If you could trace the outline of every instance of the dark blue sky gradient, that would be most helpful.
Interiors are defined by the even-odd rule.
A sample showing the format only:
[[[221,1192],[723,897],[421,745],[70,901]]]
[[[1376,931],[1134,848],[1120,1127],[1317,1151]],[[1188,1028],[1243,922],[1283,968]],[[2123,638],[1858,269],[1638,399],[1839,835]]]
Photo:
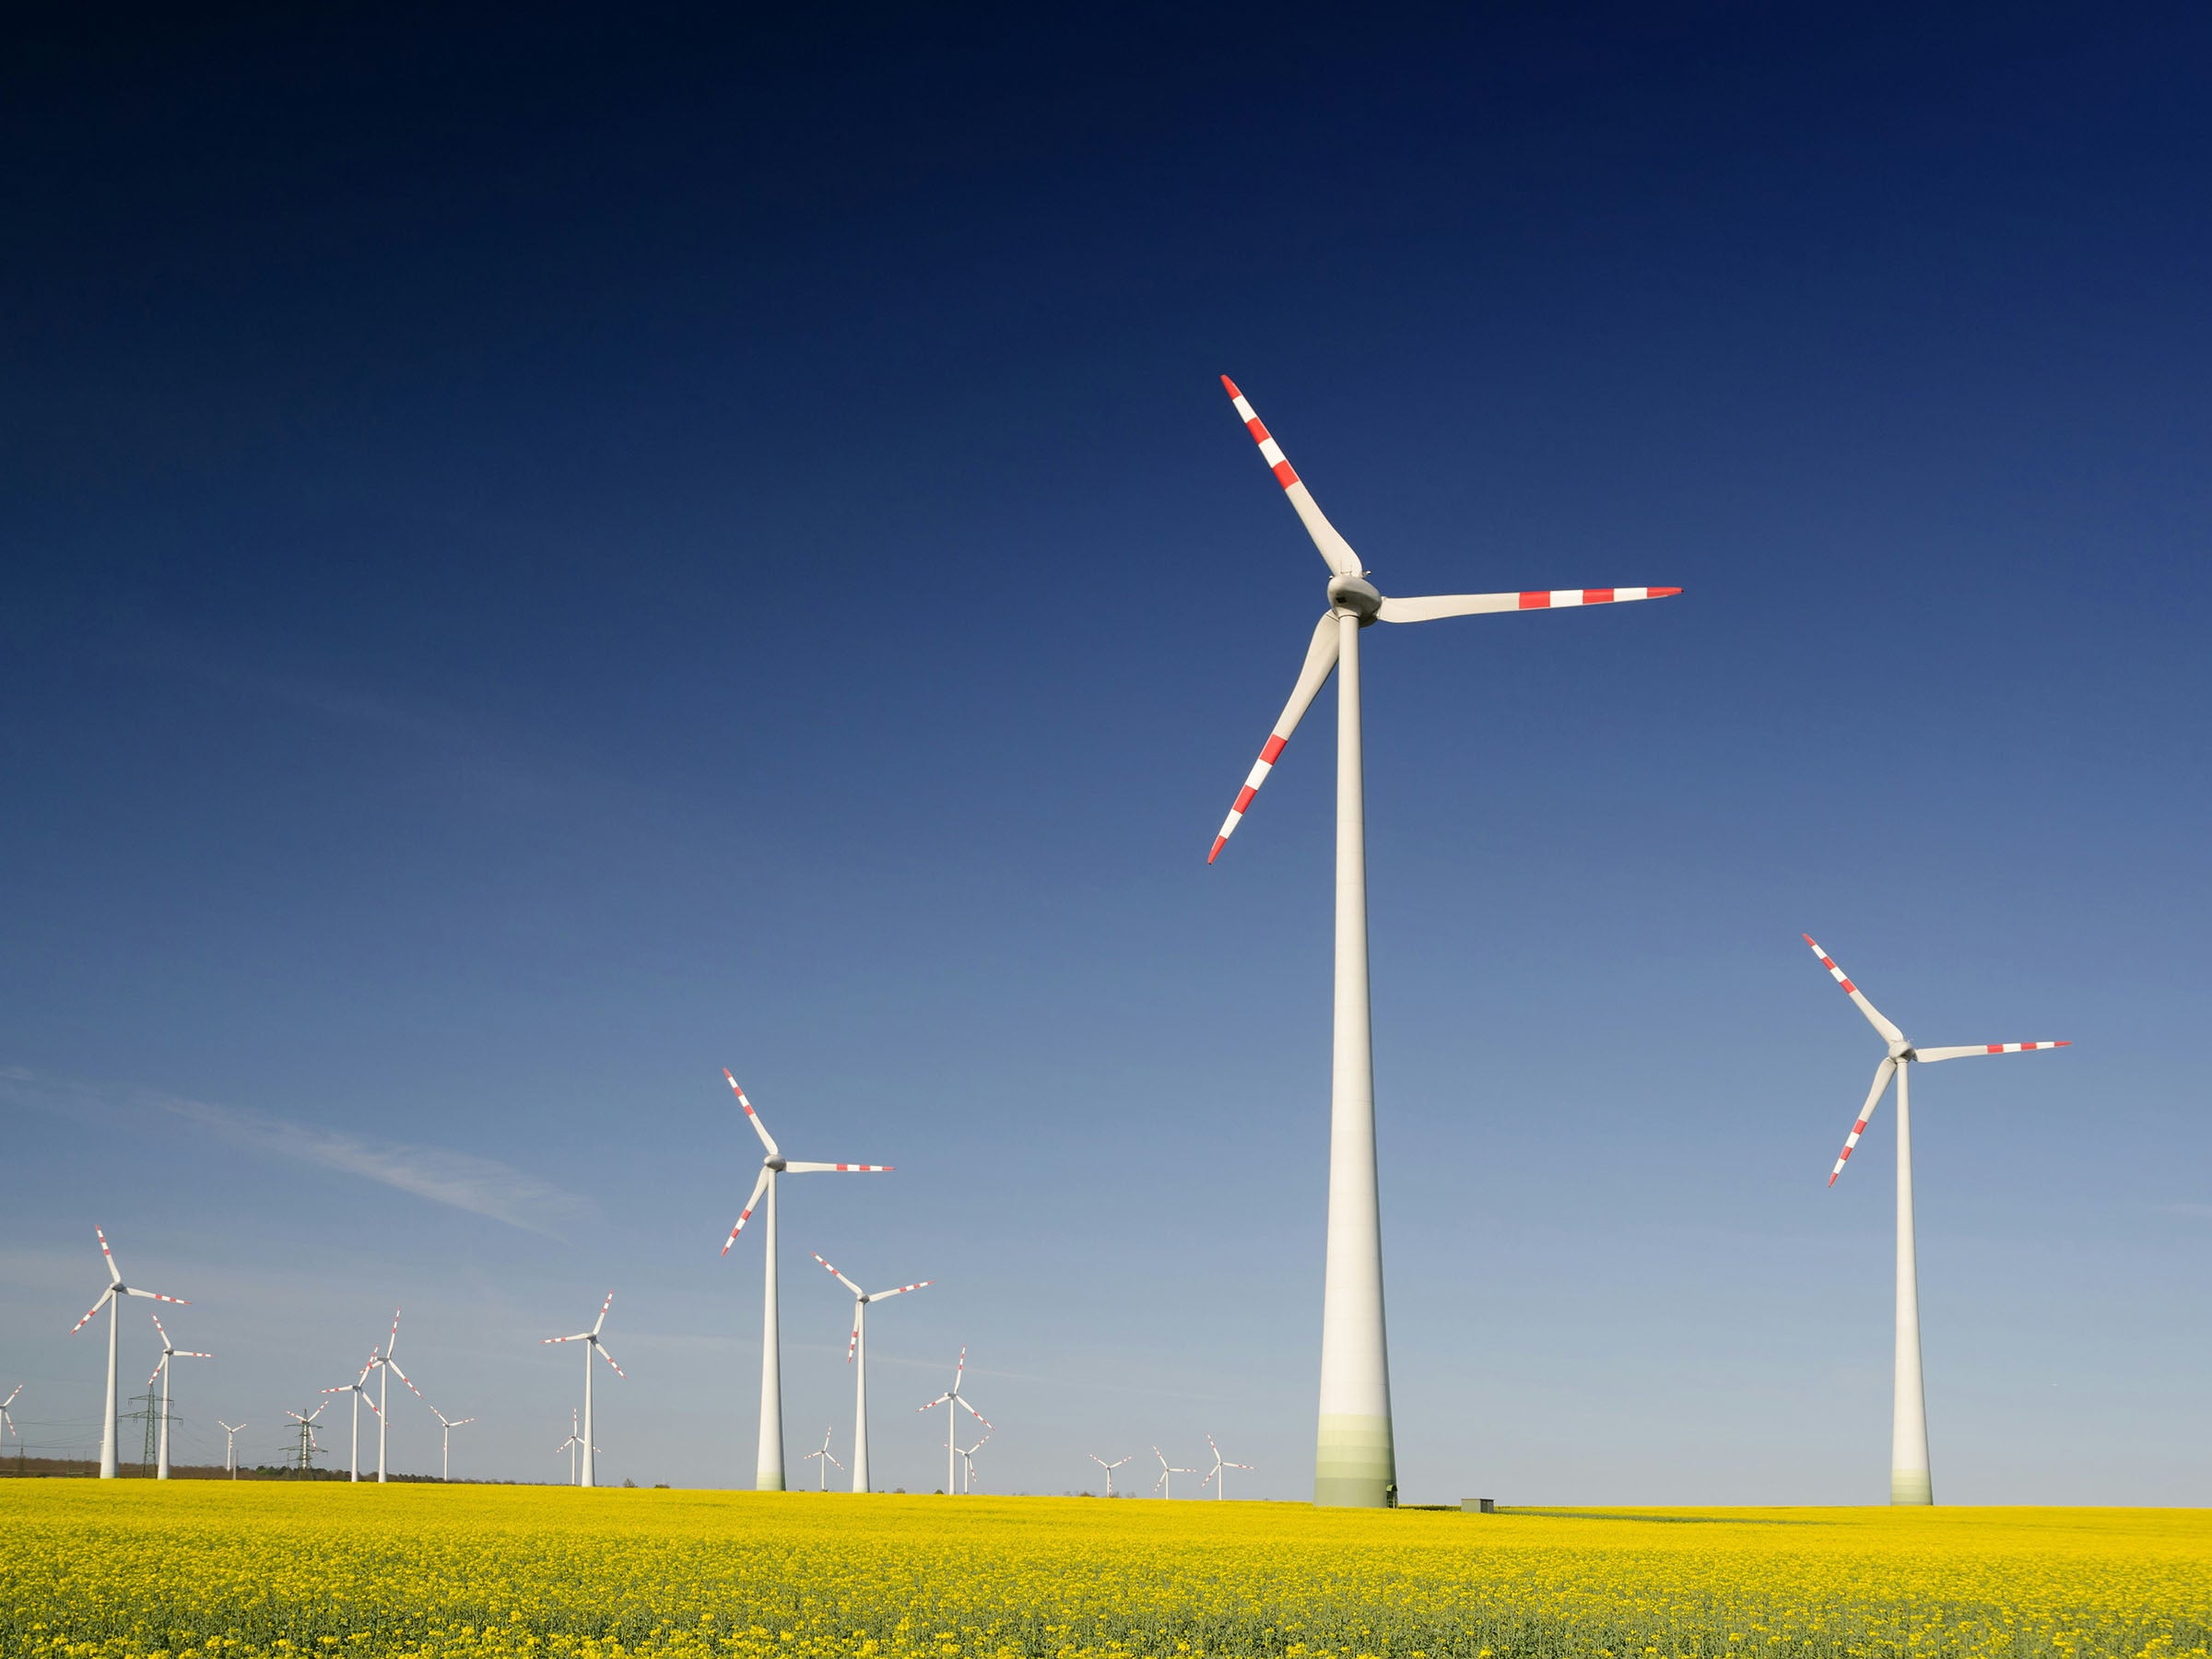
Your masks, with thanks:
[[[849,1418],[841,1302],[798,1272],[818,1248],[860,1279],[941,1281],[876,1326],[878,1473],[935,1484],[935,1431],[905,1410],[971,1342],[996,1490],[1084,1485],[1084,1451],[1194,1453],[1211,1430],[1270,1497],[1309,1493],[1325,1146],[1333,694],[1326,692],[1221,863],[1203,856],[1295,673],[1326,575],[1219,391],[1232,372],[1386,593],[1678,583],[1665,605],[1376,629],[1366,635],[1370,844],[1383,1194],[1402,1472],[1408,1500],[1873,1501],[1887,1477],[1891,1146],[1886,1113],[1845,1182],[1820,1185],[1881,1051],[1797,940],[1809,929],[1917,1041],[2076,1040],[2065,1053],[1932,1069],[1914,1096],[1935,1480],[1947,1500],[2203,1501],[2206,1435],[2206,770],[2212,20],[2199,7],[1806,10],[1718,5],[1192,17],[1138,9],[762,23],[660,12],[324,9],[65,17],[0,50],[0,135],[13,158],[0,268],[0,1361],[22,1371],[34,1445],[91,1440],[99,1344],[59,1336],[98,1288],[97,1219],[135,1277],[192,1297],[187,1418],[273,1421],[350,1369],[403,1299],[420,1380],[450,1415],[478,1412],[471,1473],[547,1475],[575,1381],[534,1338],[577,1327],[611,1283],[625,1366],[600,1436],[614,1477],[737,1484],[750,1476],[759,1254],[715,1257],[757,1159],[718,1075],[733,1066],[793,1154],[895,1162],[885,1182],[794,1184],[783,1217],[791,1456]]]

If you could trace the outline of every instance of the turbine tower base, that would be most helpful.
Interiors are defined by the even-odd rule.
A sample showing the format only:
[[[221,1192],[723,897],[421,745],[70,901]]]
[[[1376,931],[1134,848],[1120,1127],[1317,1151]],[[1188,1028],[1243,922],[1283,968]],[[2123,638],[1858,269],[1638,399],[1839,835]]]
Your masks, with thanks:
[[[1327,1415],[1320,1419],[1313,1500],[1317,1506],[1386,1508],[1396,1481],[1391,1418],[1384,1416]]]
[[[1931,1473],[1924,1470],[1892,1470],[1890,1502],[1894,1505],[1933,1505]]]

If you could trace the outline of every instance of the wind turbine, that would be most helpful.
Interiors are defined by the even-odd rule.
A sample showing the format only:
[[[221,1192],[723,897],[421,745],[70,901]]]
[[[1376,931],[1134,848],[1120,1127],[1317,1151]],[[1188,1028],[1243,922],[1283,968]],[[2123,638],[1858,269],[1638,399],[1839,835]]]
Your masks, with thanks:
[[[945,1404],[947,1410],[947,1479],[945,1490],[948,1496],[956,1490],[957,1418],[952,1409],[955,1406],[967,1410],[987,1430],[994,1427],[959,1392],[964,1375],[965,1349],[963,1345],[956,1367],[956,1376],[951,1389],[916,1409],[924,1413]]]
[[[766,1149],[760,1174],[721,1253],[725,1259],[757,1206],[766,1197],[762,1382],[757,1468],[757,1490],[782,1490],[785,1487],[781,1406],[778,1278],[777,1176],[782,1173],[830,1172],[892,1172],[892,1166],[787,1160],[734,1077],[725,1067],[724,1073],[748,1121]]]
[[[231,1425],[218,1418],[218,1427],[224,1428],[227,1435],[226,1453],[226,1467],[232,1481],[237,1477],[234,1446],[236,1433],[242,1430],[245,1425]]]
[[[973,1485],[973,1455],[989,1440],[990,1436],[987,1432],[973,1446],[967,1448],[953,1447],[963,1465],[963,1493],[971,1495]]]
[[[1331,671],[1338,671],[1334,1023],[1330,1168],[1315,1488],[1315,1503],[1380,1507],[1391,1501],[1396,1483],[1383,1302],[1372,1082],[1359,649],[1359,632],[1373,622],[1410,623],[1464,615],[1576,607],[1672,595],[1677,588],[1601,588],[1388,599],[1368,582],[1360,559],[1329,522],[1233,381],[1221,382],[1330,571],[1327,611],[1316,625],[1292,693],[1212,845],[1207,863],[1218,856]]]
[[[118,1334],[116,1316],[111,1315],[100,1463],[100,1478],[117,1477]],[[188,1300],[125,1285],[102,1231],[96,1226],[96,1232],[112,1281],[88,1312],[73,1326],[70,1335],[80,1329],[101,1311],[123,1297],[135,1297],[188,1306]]]
[[[370,1359],[366,1362],[353,1383],[332,1386],[322,1391],[324,1394],[349,1394],[353,1396],[350,1463],[350,1480],[357,1483],[359,1479],[359,1412],[363,1404],[381,1418],[382,1412],[376,1402],[369,1398],[365,1383],[377,1363],[376,1351],[372,1348]]]
[[[821,1447],[816,1451],[806,1454],[801,1461],[811,1461],[821,1460],[819,1464],[820,1485],[819,1490],[826,1493],[827,1468],[831,1464],[836,1464],[841,1470],[845,1467],[829,1450],[833,1432],[833,1423],[825,1428],[825,1438]],[[855,1490],[865,1490],[865,1487],[856,1487]]]
[[[421,1392],[397,1365],[393,1358],[402,1309],[395,1309],[394,1320],[386,1344],[381,1354],[372,1351],[371,1364],[378,1373],[379,1388],[377,1481],[382,1484],[386,1479],[386,1429],[388,1425],[388,1382],[382,1373],[388,1371],[400,1376],[404,1383],[428,1404]]]
[[[1171,1474],[1176,1473],[1191,1473],[1199,1472],[1194,1468],[1188,1468],[1170,1465],[1159,1449],[1155,1447],[1156,1455],[1161,1465],[1161,1473],[1155,1484],[1155,1490],[1160,1493],[1163,1499],[1171,1500]]]
[[[593,1380],[592,1355],[595,1353],[614,1369],[618,1378],[626,1375],[606,1348],[599,1334],[615,1293],[611,1289],[594,1326],[584,1332],[543,1340],[544,1345],[580,1341],[586,1343],[585,1388],[582,1427],[582,1477],[579,1484],[587,1488],[594,1486],[594,1459],[597,1449],[593,1442]]]
[[[571,1457],[571,1485],[574,1486],[579,1484],[577,1477],[578,1463],[577,1450],[583,1444],[577,1410],[572,1407],[572,1424],[571,1436],[557,1448],[557,1454],[565,1450]]]
[[[1220,1483],[1216,1488],[1216,1500],[1224,1499],[1226,1485],[1225,1469],[1230,1467],[1250,1471],[1253,1465],[1224,1460],[1212,1436],[1208,1434],[1206,1438],[1214,1458],[1213,1466],[1202,1482],[1202,1489],[1218,1479]]]
[[[450,1480],[450,1433],[453,1429],[475,1422],[477,1418],[446,1419],[439,1409],[432,1406],[433,1415],[438,1418],[441,1425],[441,1481]]]
[[[1113,1470],[1133,1460],[1129,1455],[1110,1463],[1095,1454],[1086,1454],[1094,1462],[1099,1464],[1105,1472],[1107,1490],[1106,1495],[1110,1500],[1115,1496],[1113,1478]]]
[[[871,1303],[927,1287],[935,1281],[924,1281],[880,1292],[867,1293],[818,1253],[809,1253],[854,1295],[854,1310],[847,1359],[855,1366],[856,1399],[855,1460],[852,1469],[853,1491],[862,1494],[870,1490],[865,1332],[865,1309]]]
[[[309,1414],[304,1415],[288,1409],[286,1415],[293,1418],[300,1426],[300,1439],[299,1465],[303,1478],[312,1469],[312,1453],[321,1450],[314,1435],[313,1423],[330,1403],[326,1398]]]
[[[20,1434],[14,1425],[10,1409],[22,1392],[25,1385],[18,1383],[5,1401],[0,1401],[0,1443],[4,1443],[6,1435],[11,1432],[15,1433],[20,1451]]]
[[[151,1314],[152,1320],[162,1343],[161,1357],[148,1381],[149,1389],[158,1379],[161,1384],[157,1479],[170,1479],[171,1464],[169,1452],[170,1400],[170,1362],[176,1358],[212,1358],[212,1354],[175,1348],[157,1314]]]
[[[1868,1094],[1828,1180],[1831,1189],[1856,1147],[1893,1076],[1896,1081],[1898,1130],[1896,1235],[1895,1365],[1891,1503],[1925,1505],[1933,1503],[1918,1312],[1908,1076],[1912,1065],[1971,1056],[2029,1052],[2068,1046],[2071,1041],[2019,1042],[1916,1049],[1807,934],[1803,935],[1809,947],[1888,1046]]]

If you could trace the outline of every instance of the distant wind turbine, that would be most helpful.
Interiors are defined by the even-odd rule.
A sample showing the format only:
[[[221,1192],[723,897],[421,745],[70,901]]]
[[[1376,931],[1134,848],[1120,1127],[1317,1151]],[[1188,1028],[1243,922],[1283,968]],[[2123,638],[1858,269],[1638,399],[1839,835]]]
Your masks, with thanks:
[[[829,1449],[833,1433],[833,1424],[826,1426],[824,1441],[820,1448],[805,1455],[802,1461],[818,1461],[818,1470],[820,1477],[819,1491],[826,1492],[827,1467],[833,1463],[842,1471],[845,1467]],[[855,1488],[865,1490],[865,1487]]]
[[[1374,1119],[1365,861],[1359,647],[1360,631],[1377,620],[1398,625],[1476,614],[1577,607],[1672,595],[1678,588],[1604,588],[1389,599],[1370,583],[1360,558],[1328,520],[1234,382],[1223,375],[1221,382],[1330,571],[1327,609],[1314,629],[1293,691],[1207,854],[1210,865],[1237,829],[1303,715],[1333,671],[1338,672],[1334,1018],[1330,1164],[1315,1489],[1315,1503],[1382,1507],[1392,1501],[1396,1483],[1384,1316]]]
[[[732,1074],[725,1067],[724,1075],[766,1152],[757,1182],[721,1253],[725,1259],[759,1203],[766,1196],[762,1381],[757,1468],[757,1490],[782,1490],[785,1485],[781,1404],[778,1269],[777,1176],[812,1172],[892,1172],[892,1166],[787,1160]]]
[[[584,1399],[582,1424],[582,1452],[581,1486],[594,1487],[595,1455],[597,1449],[594,1443],[593,1382],[592,1354],[595,1353],[614,1369],[618,1377],[627,1377],[604,1346],[600,1332],[614,1295],[611,1289],[594,1326],[584,1332],[543,1340],[543,1345],[581,1341],[586,1345]]]
[[[20,1434],[14,1425],[10,1409],[25,1386],[19,1382],[4,1402],[0,1400],[0,1445],[4,1443],[8,1433],[15,1433],[20,1449]]]
[[[226,1452],[226,1467],[231,1479],[235,1480],[237,1473],[234,1446],[236,1433],[241,1431],[246,1425],[231,1425],[221,1419],[218,1419],[219,1427],[224,1429],[227,1436]]]
[[[573,1406],[571,1434],[556,1449],[558,1453],[564,1451],[569,1453],[571,1461],[571,1486],[578,1486],[578,1452],[584,1442],[581,1432],[579,1414]]]
[[[973,1456],[991,1437],[987,1432],[972,1446],[966,1448],[954,1447],[963,1465],[963,1494],[971,1494],[973,1489],[974,1470]]]
[[[1213,1465],[1202,1484],[1202,1488],[1218,1479],[1220,1484],[1216,1487],[1216,1499],[1219,1500],[1225,1497],[1226,1479],[1224,1470],[1231,1467],[1251,1471],[1253,1465],[1224,1460],[1212,1436],[1208,1434],[1206,1438],[1214,1458]]]
[[[117,1316],[111,1314],[100,1462],[100,1478],[117,1477],[118,1337]],[[102,1231],[96,1226],[96,1232],[112,1281],[89,1311],[73,1326],[70,1335],[80,1329],[104,1308],[124,1297],[137,1297],[181,1305],[190,1305],[186,1300],[125,1285]]]
[[[855,1369],[856,1403],[855,1457],[852,1471],[853,1491],[861,1493],[870,1492],[865,1310],[869,1304],[925,1288],[935,1281],[923,1281],[876,1293],[867,1293],[816,1252],[813,1257],[854,1295],[853,1319],[849,1341],[848,1360]]]
[[[1161,1473],[1155,1484],[1155,1490],[1160,1493],[1163,1499],[1171,1500],[1171,1474],[1176,1473],[1191,1474],[1198,1471],[1194,1468],[1187,1468],[1170,1465],[1159,1448],[1155,1447],[1155,1453],[1161,1465]]]
[[[994,1428],[959,1392],[964,1372],[965,1348],[963,1345],[956,1367],[956,1377],[950,1389],[916,1409],[926,1413],[941,1404],[947,1408],[947,1477],[945,1491],[951,1496],[956,1489],[957,1419],[953,1408],[967,1409],[986,1430]]]
[[[1132,1456],[1126,1456],[1110,1463],[1095,1454],[1086,1454],[1105,1471],[1106,1484],[1106,1496],[1111,1499],[1115,1496],[1113,1471],[1132,1460]]]
[[[376,1402],[369,1398],[365,1383],[376,1366],[376,1351],[372,1348],[371,1358],[364,1365],[353,1383],[335,1385],[322,1391],[324,1394],[349,1394],[353,1396],[350,1464],[350,1480],[357,1483],[359,1479],[359,1411],[364,1404],[381,1418],[382,1412]]]
[[[446,1419],[437,1407],[432,1406],[433,1415],[438,1418],[441,1425],[441,1481],[450,1480],[450,1435],[453,1429],[473,1423],[477,1420],[473,1417],[461,1419]]]
[[[1828,1180],[1831,1189],[1849,1160],[1893,1076],[1897,1093],[1896,1283],[1891,1503],[1925,1505],[1933,1503],[1918,1310],[1908,1075],[1911,1065],[1963,1057],[2047,1050],[2069,1045],[2069,1040],[1916,1049],[1808,935],[1801,935],[1827,971],[1888,1044],[1888,1053],[1878,1065],[1871,1088]]]
[[[148,1381],[149,1389],[157,1380],[161,1385],[159,1411],[158,1466],[157,1478],[165,1480],[170,1478],[170,1402],[171,1391],[170,1371],[171,1359],[178,1358],[212,1358],[212,1354],[175,1348],[158,1315],[150,1314],[161,1342],[161,1357]]]
[[[386,1430],[389,1423],[386,1371],[398,1375],[404,1383],[422,1400],[421,1392],[397,1365],[393,1358],[402,1311],[396,1308],[388,1341],[380,1354],[372,1354],[372,1365],[379,1374],[377,1478],[380,1484],[386,1480]]]

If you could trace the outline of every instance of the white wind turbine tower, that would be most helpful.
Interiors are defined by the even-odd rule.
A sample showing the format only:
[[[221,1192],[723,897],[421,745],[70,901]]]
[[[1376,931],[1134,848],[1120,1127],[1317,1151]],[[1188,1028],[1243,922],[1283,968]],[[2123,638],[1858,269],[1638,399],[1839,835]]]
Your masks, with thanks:
[[[1207,863],[1218,857],[1330,672],[1338,670],[1334,1030],[1330,1168],[1315,1488],[1316,1503],[1376,1507],[1390,1502],[1396,1484],[1383,1300],[1372,1087],[1359,650],[1360,630],[1373,622],[1411,623],[1465,615],[1575,607],[1672,595],[1677,588],[1603,588],[1388,599],[1368,582],[1359,558],[1326,518],[1234,382],[1223,375],[1224,386],[1330,571],[1327,611],[1316,625],[1293,691],[1216,839]]]
[[[117,1315],[112,1313],[109,1324],[110,1330],[100,1462],[100,1478],[117,1477],[118,1336]],[[96,1226],[96,1232],[112,1282],[87,1313],[73,1326],[70,1335],[80,1329],[103,1309],[125,1297],[135,1297],[189,1306],[188,1300],[125,1285],[102,1231]]]
[[[1213,1466],[1202,1482],[1202,1488],[1218,1480],[1219,1484],[1214,1488],[1217,1500],[1225,1498],[1226,1480],[1224,1470],[1232,1467],[1250,1472],[1253,1465],[1225,1460],[1212,1436],[1208,1434],[1206,1438],[1214,1458]]]
[[[962,1491],[964,1495],[972,1495],[974,1476],[973,1456],[991,1437],[987,1432],[972,1446],[959,1449],[955,1443],[954,1449],[961,1461],[963,1475]]]
[[[870,1491],[865,1311],[868,1304],[927,1287],[935,1281],[923,1281],[872,1294],[865,1291],[817,1253],[809,1253],[854,1295],[854,1310],[847,1359],[855,1366],[856,1399],[855,1460],[852,1469],[853,1492],[864,1493]]]
[[[580,1420],[576,1409],[572,1407],[572,1424],[571,1436],[557,1447],[557,1454],[564,1451],[569,1453],[571,1461],[571,1485],[578,1485],[578,1451],[583,1443],[580,1427]]]
[[[593,1381],[592,1355],[595,1353],[614,1370],[618,1377],[627,1377],[604,1346],[600,1332],[615,1292],[610,1290],[594,1325],[585,1332],[542,1340],[544,1345],[580,1341],[586,1345],[584,1397],[582,1423],[582,1477],[579,1484],[587,1488],[594,1486],[595,1455],[597,1449],[594,1443],[593,1418]]]
[[[210,1353],[176,1349],[157,1314],[151,1316],[161,1343],[161,1357],[148,1380],[149,1389],[157,1380],[161,1385],[157,1479],[170,1479],[170,1374],[171,1361],[177,1358],[213,1358]]]
[[[777,1175],[813,1172],[891,1172],[891,1166],[786,1160],[734,1076],[725,1067],[724,1075],[747,1117],[766,1149],[759,1176],[721,1253],[725,1259],[757,1206],[766,1197],[762,1382],[757,1468],[757,1490],[782,1490],[785,1486],[781,1405],[778,1275]]]
[[[235,1480],[237,1472],[234,1449],[236,1433],[241,1431],[245,1425],[230,1425],[221,1419],[218,1419],[219,1427],[224,1429],[227,1436],[226,1452],[226,1467],[230,1478]]]
[[[947,1496],[956,1491],[957,1419],[953,1407],[966,1409],[987,1430],[994,1427],[959,1393],[963,1376],[966,1348],[963,1345],[956,1367],[956,1376],[951,1389],[916,1409],[926,1413],[941,1404],[947,1408],[947,1477],[945,1490]]]
[[[833,1463],[841,1470],[845,1467],[830,1450],[830,1441],[833,1435],[833,1424],[826,1426],[824,1441],[819,1449],[805,1455],[802,1461],[818,1461],[818,1470],[820,1477],[819,1490],[826,1493],[827,1486],[827,1468]]]
[[[450,1480],[450,1435],[453,1429],[473,1423],[477,1419],[471,1418],[460,1419],[446,1419],[439,1409],[432,1406],[433,1415],[438,1418],[441,1425],[441,1481]]]
[[[1131,1456],[1126,1456],[1110,1463],[1093,1453],[1087,1455],[1105,1471],[1106,1482],[1106,1495],[1110,1500],[1115,1496],[1113,1471],[1132,1460]]]
[[[1160,1493],[1164,1500],[1171,1500],[1171,1474],[1176,1473],[1191,1473],[1199,1472],[1194,1468],[1188,1468],[1170,1465],[1159,1449],[1155,1447],[1156,1455],[1161,1465],[1161,1473],[1155,1484],[1155,1490]]]
[[[1807,934],[1806,943],[1888,1046],[1888,1052],[1877,1069],[1873,1084],[1828,1181],[1832,1189],[1894,1075],[1897,1092],[1898,1152],[1897,1162],[1895,1357],[1891,1498],[1892,1504],[1933,1504],[1918,1311],[1908,1076],[1911,1065],[1962,1057],[2038,1051],[2070,1045],[2070,1041],[2018,1042],[1915,1049]]]
[[[372,1350],[371,1365],[379,1373],[377,1481],[382,1484],[386,1479],[386,1431],[388,1425],[388,1382],[383,1373],[387,1371],[399,1375],[404,1383],[428,1405],[427,1399],[393,1359],[402,1310],[395,1309],[394,1320],[386,1344],[381,1354]]]
[[[382,1412],[376,1402],[369,1398],[365,1382],[377,1366],[377,1352],[372,1348],[371,1358],[364,1365],[353,1383],[332,1386],[322,1391],[324,1394],[349,1394],[353,1396],[349,1480],[359,1483],[359,1411],[364,1404],[381,1418]]]

